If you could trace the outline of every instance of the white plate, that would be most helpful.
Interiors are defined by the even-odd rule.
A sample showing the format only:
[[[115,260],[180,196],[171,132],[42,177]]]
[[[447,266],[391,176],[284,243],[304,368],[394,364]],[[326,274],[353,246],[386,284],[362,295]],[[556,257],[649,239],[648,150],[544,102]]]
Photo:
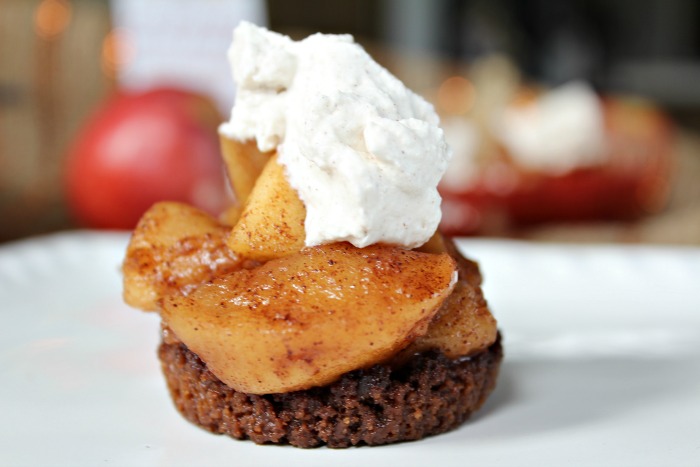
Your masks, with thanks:
[[[259,446],[208,433],[186,422],[173,408],[160,373],[155,351],[158,340],[158,316],[131,310],[121,303],[118,267],[128,238],[124,235],[80,232],[39,238],[0,247],[0,304],[4,321],[0,327],[0,465],[334,465],[480,465],[700,465],[700,249],[549,245],[471,240],[460,243],[464,250],[483,264],[486,293],[505,336],[506,358],[496,392],[478,415],[456,431],[417,442],[375,448],[303,450],[289,447]]]

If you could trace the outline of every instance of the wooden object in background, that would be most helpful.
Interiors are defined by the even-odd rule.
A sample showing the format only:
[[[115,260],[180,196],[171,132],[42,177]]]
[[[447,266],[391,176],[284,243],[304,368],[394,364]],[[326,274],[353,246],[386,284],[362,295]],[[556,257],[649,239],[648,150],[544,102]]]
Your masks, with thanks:
[[[67,146],[80,124],[111,88],[111,80],[103,74],[101,66],[102,43],[110,28],[109,10],[107,1],[29,0],[2,0],[0,7],[0,241],[41,233],[71,226],[64,203],[61,182],[62,163]]]

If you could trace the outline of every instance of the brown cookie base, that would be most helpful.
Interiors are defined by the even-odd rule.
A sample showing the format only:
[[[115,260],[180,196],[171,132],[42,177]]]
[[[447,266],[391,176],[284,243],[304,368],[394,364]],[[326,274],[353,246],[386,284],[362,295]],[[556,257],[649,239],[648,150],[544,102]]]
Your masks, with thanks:
[[[416,356],[398,370],[386,365],[376,365],[368,369],[349,372],[328,386],[281,394],[253,395],[235,391],[216,378],[201,360],[182,343],[167,339],[159,346],[159,356],[171,395],[178,410],[191,422],[214,433],[225,434],[238,439],[249,439],[260,444],[268,443],[285,444],[308,448],[324,445],[334,448],[343,448],[358,445],[377,445],[419,439],[444,432],[457,427],[482,405],[494,387],[502,356],[500,337],[489,349],[469,358],[451,360],[437,352],[427,352]]]

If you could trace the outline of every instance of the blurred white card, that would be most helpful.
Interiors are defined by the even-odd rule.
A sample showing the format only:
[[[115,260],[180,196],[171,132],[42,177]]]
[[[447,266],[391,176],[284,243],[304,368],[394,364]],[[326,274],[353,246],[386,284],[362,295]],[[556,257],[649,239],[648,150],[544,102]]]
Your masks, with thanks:
[[[114,25],[127,40],[130,49],[129,58],[118,71],[118,82],[123,88],[139,90],[159,85],[172,85],[204,93],[214,98],[224,113],[229,112],[235,93],[231,72],[226,54],[232,38],[232,30],[243,19],[265,26],[267,22],[267,12],[264,0],[111,0]]]

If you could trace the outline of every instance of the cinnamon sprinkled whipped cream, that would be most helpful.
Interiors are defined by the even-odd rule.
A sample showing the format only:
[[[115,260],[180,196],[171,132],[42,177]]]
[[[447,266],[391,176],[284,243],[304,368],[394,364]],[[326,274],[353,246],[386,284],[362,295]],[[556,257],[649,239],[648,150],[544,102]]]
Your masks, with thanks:
[[[436,230],[441,216],[437,184],[445,171],[451,154],[439,125],[439,119],[431,104],[409,90],[396,78],[378,64],[348,35],[315,34],[299,42],[244,21],[235,30],[229,56],[237,89],[237,97],[230,121],[221,125],[220,132],[228,137],[239,140],[255,139],[261,151],[277,150],[291,186],[296,189],[307,210],[305,225],[307,246],[346,240],[359,248],[379,242],[413,248],[424,244]]]

